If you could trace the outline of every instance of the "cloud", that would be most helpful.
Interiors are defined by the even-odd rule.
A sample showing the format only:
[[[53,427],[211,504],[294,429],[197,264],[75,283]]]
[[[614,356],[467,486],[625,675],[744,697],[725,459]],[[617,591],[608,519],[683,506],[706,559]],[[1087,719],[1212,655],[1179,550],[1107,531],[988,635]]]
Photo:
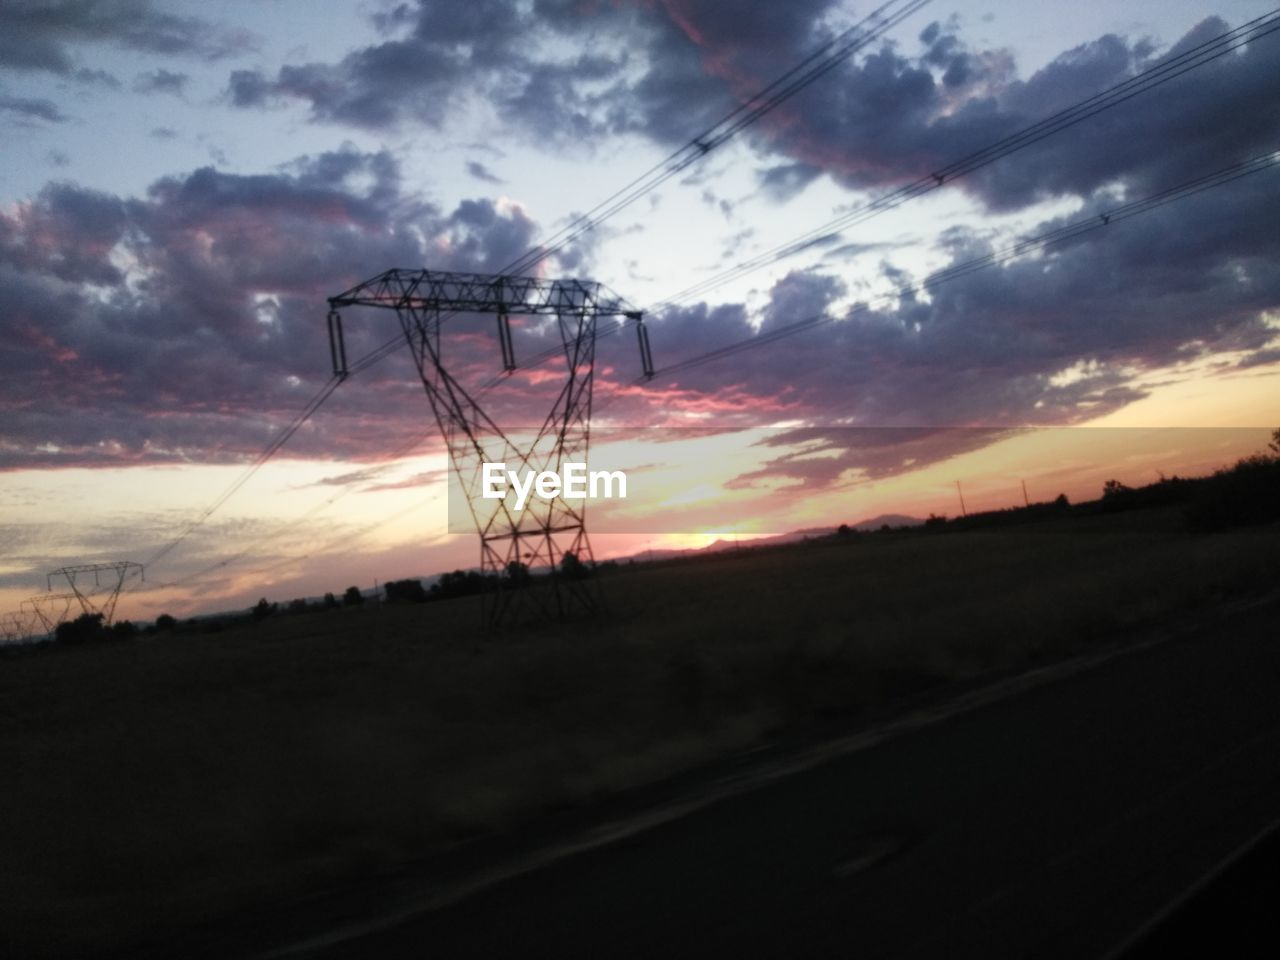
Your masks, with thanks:
[[[822,169],[803,163],[786,163],[773,166],[757,172],[756,176],[760,189],[768,198],[777,203],[785,203],[797,195],[822,174]]]
[[[208,167],[160,179],[142,196],[120,197],[59,183],[0,215],[0,375],[21,386],[2,402],[0,466],[240,459],[255,454],[325,381],[329,364],[321,316],[325,297],[393,265],[497,272],[526,251],[543,233],[531,211],[513,199],[469,198],[445,208],[407,188],[392,154],[345,147],[264,173],[236,175]],[[598,374],[611,419],[735,425],[779,421],[921,428],[1078,423],[1139,398],[1141,373],[1217,352],[1269,357],[1275,333],[1259,318],[1280,299],[1280,241],[1269,218],[1275,174],[1261,174],[1013,263],[974,273],[922,295],[872,303],[803,334],[639,386],[629,363]],[[686,0],[636,6],[538,0],[530,12],[484,1],[465,5],[400,5],[382,17],[382,39],[336,60],[230,74],[227,100],[244,109],[301,102],[315,121],[373,129],[445,123],[451,112],[481,102],[513,130],[549,143],[633,133],[667,145],[681,142],[832,34],[840,12],[826,1],[735,6]],[[1107,35],[1064,53],[1024,80],[1007,51],[976,48],[954,23],[938,23],[897,44],[880,44],[790,101],[750,132],[760,189],[782,202],[821,175],[858,193],[908,181],[1155,62],[1152,43]],[[1085,216],[1275,145],[1280,100],[1267,40],[960,182],[988,210],[1018,209],[1045,197],[1074,197]],[[651,320],[657,366],[773,331],[913,276],[891,243],[849,233],[824,240],[841,252],[883,257],[869,289],[831,277],[831,267],[794,271],[747,303],[689,305]],[[424,400],[411,368],[400,355],[344,388],[288,447],[301,455],[379,459],[421,431]],[[450,363],[483,379],[496,370],[490,326],[462,318],[447,328]],[[485,398],[495,410],[522,413],[544,400],[549,380],[522,369]],[[395,317],[350,314],[349,354],[359,357],[397,333]],[[938,257],[960,264],[997,244],[990,233],[955,227],[937,242]],[[609,228],[588,233],[544,270],[586,275]],[[516,329],[518,355],[529,356],[555,342],[550,325],[523,321]],[[1223,28],[1208,20],[1178,41],[1184,48]],[[48,29],[65,54],[76,31]],[[468,172],[487,184],[490,168],[470,160]]]
[[[573,143],[584,150],[619,134],[639,134],[665,147],[679,146],[779,76],[781,64],[796,64],[833,37],[849,16],[834,0],[808,0],[784,4],[732,4],[694,0],[635,5],[542,0],[527,8],[483,0],[465,5],[401,4],[375,18],[386,38],[332,61],[288,64],[273,73],[239,69],[228,78],[227,99],[243,109],[301,101],[314,121],[378,130],[410,125],[439,129],[454,112],[484,104],[507,130],[543,144]],[[1160,62],[1228,28],[1223,20],[1209,17],[1161,53],[1153,41],[1108,34],[1066,51],[1025,79],[1008,49],[974,46],[955,20],[926,24],[914,40],[880,41],[829,72],[741,134],[767,163],[756,176],[763,195],[783,203],[823,174],[852,191],[882,190],[916,180]],[[1271,67],[1278,38],[1269,36],[1189,74],[955,182],[990,210],[1015,210],[1050,197],[1088,198],[1103,188],[1156,189],[1199,171],[1263,151],[1280,134],[1280,77]]]
[[[1007,51],[970,49],[956,29],[935,24],[921,34],[922,49],[912,54],[890,44],[844,67],[782,107],[754,134],[757,148],[820,169],[851,189],[884,189],[916,180],[1160,63],[1160,58],[1197,45],[1229,28],[1221,19],[1211,18],[1195,26],[1166,53],[1157,54],[1149,41],[1106,35],[1065,52],[1023,81]],[[1105,187],[1151,191],[1268,149],[1280,133],[1280,79],[1270,67],[1278,40],[1271,35],[1072,127],[1069,132],[1049,137],[956,182],[990,210],[1013,210],[1054,196],[1087,198]]]
[[[758,445],[767,448],[784,447],[793,449],[765,461],[760,468],[740,475],[727,485],[729,489],[747,489],[766,484],[770,487],[779,479],[789,481],[798,488],[808,491],[862,482],[872,482],[919,469],[985,447],[1022,431],[1008,428],[851,427],[825,426],[781,430],[766,436]]]
[[[76,46],[103,44],[141,52],[174,56],[190,56],[211,62],[255,48],[255,38],[245,30],[221,26],[196,17],[183,16],[157,9],[150,0],[63,0],[50,4],[39,0],[17,0],[0,5],[0,69],[49,72],[70,77],[76,72]]]
[[[35,198],[0,214],[0,374],[12,387],[0,403],[0,467],[85,465],[183,461],[234,462],[258,453],[330,375],[323,319],[325,298],[395,265],[429,264],[436,269],[493,271],[529,247],[539,227],[518,203],[467,199],[448,212],[405,190],[392,155],[348,148],[300,159],[273,173],[240,176],[206,168],[157,180],[142,197],[120,197],[64,183],[48,184]],[[387,454],[420,433],[427,407],[412,367],[399,355],[360,377],[358,390],[345,389],[288,446],[294,455],[374,457]],[[351,360],[370,352],[399,330],[393,314],[355,311],[346,324]],[[458,324],[460,336],[449,344],[458,370],[499,368],[488,341]]]
[[[1280,238],[1269,224],[1268,199],[1275,191],[1275,171],[1268,171],[1078,238],[1041,254],[972,273],[932,289],[929,297],[910,295],[867,303],[812,329],[653,381],[648,398],[640,388],[625,388],[608,413],[623,420],[657,415],[669,424],[758,424],[781,420],[856,427],[941,429],[976,427],[999,429],[1082,423],[1142,398],[1144,376],[1199,358],[1240,353],[1263,362],[1274,356],[1275,327],[1267,320],[1280,300]],[[651,338],[659,369],[731,343],[746,341],[823,312],[844,293],[837,282],[819,273],[795,271],[773,286],[754,319],[744,304],[692,305],[651,319]],[[831,482],[844,469],[869,468],[864,449],[819,465],[787,457],[765,468],[767,474],[810,483]],[[950,262],[960,264],[991,249],[990,237],[962,228],[938,243]],[[919,279],[886,259],[881,278],[904,284]],[[1046,221],[1033,232],[1045,232],[1081,215]]]
[[[825,314],[830,304],[845,293],[845,284],[836,278],[811,272],[797,272],[793,271],[775,283],[770,292],[769,301],[763,312],[761,332],[766,333],[799,319]]]
[[[229,75],[225,98],[237,108],[260,108],[293,102],[306,104],[312,120],[378,131],[410,125],[440,128],[450,113],[480,99],[490,104],[506,127],[547,143],[574,141],[583,145],[612,128],[611,113],[624,86],[630,41],[628,24],[634,26],[652,14],[613,6],[582,5],[573,0],[542,0],[528,7],[499,0],[478,0],[465,4],[401,4],[392,11],[374,14],[374,24],[390,38],[352,51],[336,61],[286,64],[273,72],[238,70]],[[590,43],[591,53],[577,52]],[[607,24],[607,34],[595,32]]]
[[[469,174],[476,179],[486,183],[497,185],[505,183],[503,179],[492,173],[486,165],[478,161],[472,160],[467,162],[466,167]]]
[[[371,129],[389,128],[408,121],[438,127],[443,121],[447,110],[461,102],[470,90],[482,91],[508,104],[508,112],[525,107],[530,99],[539,99],[535,111],[545,111],[541,98],[554,97],[561,104],[574,98],[574,70],[588,73],[601,68],[590,58],[574,58],[564,63],[530,61],[525,53],[539,27],[530,15],[501,0],[481,0],[463,5],[423,4],[415,9],[401,6],[394,19],[399,27],[411,27],[409,34],[358,49],[333,63],[286,64],[273,75],[242,69],[231,74],[227,91],[229,102],[240,108],[258,107],[296,99],[308,104],[314,120]],[[379,21],[385,29],[389,22],[385,16]]]
[[[0,96],[0,113],[6,113],[16,118],[18,123],[30,123],[34,121],[42,121],[48,123],[65,123],[68,119],[54,103],[46,99],[40,99]]]
[[[155,93],[168,94],[183,97],[190,78],[186,73],[158,69],[147,73],[139,74],[133,85],[133,91],[146,94]]]

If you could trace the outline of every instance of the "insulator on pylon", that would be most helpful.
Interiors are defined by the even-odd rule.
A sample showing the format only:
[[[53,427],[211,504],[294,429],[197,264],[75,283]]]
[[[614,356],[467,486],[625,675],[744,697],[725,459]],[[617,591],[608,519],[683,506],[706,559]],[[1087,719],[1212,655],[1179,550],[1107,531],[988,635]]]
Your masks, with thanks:
[[[654,375],[654,370],[650,345],[647,329],[642,320],[637,320],[637,332],[644,380],[650,380]]]
[[[336,309],[331,309],[327,316],[327,322],[333,371],[335,376],[345,378],[348,374],[345,346],[341,317]]]
[[[508,312],[502,311],[497,314],[498,333],[502,355],[503,369],[509,373],[516,369],[516,364],[510,327],[509,316]]]

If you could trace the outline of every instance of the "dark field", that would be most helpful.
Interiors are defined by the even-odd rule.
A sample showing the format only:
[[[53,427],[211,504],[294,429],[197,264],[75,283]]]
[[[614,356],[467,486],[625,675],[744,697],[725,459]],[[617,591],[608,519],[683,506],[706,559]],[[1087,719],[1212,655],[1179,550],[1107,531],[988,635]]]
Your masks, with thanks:
[[[923,690],[1154,636],[1215,615],[1226,604],[1272,592],[1280,562],[1280,529],[1273,525],[1213,534],[1188,534],[1178,511],[1155,509],[1108,515],[1064,517],[997,531],[883,534],[619,569],[601,578],[611,612],[605,620],[483,636],[475,599],[285,615],[218,633],[159,634],[130,641],[18,652],[0,658],[0,740],[6,784],[0,798],[0,947],[8,956],[75,955],[152,940],[225,915],[390,870],[484,835],[654,780],[786,734],[820,736]]]

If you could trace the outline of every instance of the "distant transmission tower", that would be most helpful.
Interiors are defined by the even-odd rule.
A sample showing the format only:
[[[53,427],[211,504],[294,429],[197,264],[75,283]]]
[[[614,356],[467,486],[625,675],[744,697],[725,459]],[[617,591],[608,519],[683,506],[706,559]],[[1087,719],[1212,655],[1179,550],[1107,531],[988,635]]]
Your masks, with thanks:
[[[481,573],[494,575],[499,588],[492,600],[486,600],[485,618],[492,627],[515,617],[514,600],[526,597],[539,616],[556,619],[599,609],[599,594],[592,582],[563,576],[562,561],[570,553],[587,566],[594,560],[585,525],[585,503],[565,500],[561,494],[549,500],[532,496],[520,512],[506,500],[486,499],[481,496],[482,463],[505,462],[509,470],[560,471],[563,463],[587,461],[598,318],[635,320],[644,376],[654,374],[647,332],[640,312],[597,282],[391,269],[329,300],[328,331],[335,375],[345,377],[348,373],[340,307],[363,306],[395,310],[481,539]],[[483,410],[478,401],[445,366],[441,349],[441,326],[447,313],[495,314],[503,370],[516,370],[509,317],[519,315],[554,318],[567,366],[565,382],[531,443],[518,444]],[[527,572],[546,567],[550,586],[526,586]]]
[[[20,612],[7,612],[0,620],[0,631],[6,643],[24,639],[32,633],[27,615]]]
[[[60,624],[70,619],[70,613],[77,601],[77,596],[73,593],[55,594],[48,593],[41,595],[37,595],[21,602],[20,609],[24,612],[26,621],[34,631],[36,623],[42,626],[46,634],[52,638]]]
[[[123,561],[119,562],[86,564],[66,566],[50,572],[47,576],[47,587],[51,592],[54,578],[63,578],[72,591],[70,595],[78,602],[84,614],[102,616],[104,626],[112,623],[118,598],[127,578],[133,574],[145,579],[143,566],[136,562]],[[94,591],[88,591],[80,587],[91,573],[94,583]],[[101,592],[105,581],[106,591]]]

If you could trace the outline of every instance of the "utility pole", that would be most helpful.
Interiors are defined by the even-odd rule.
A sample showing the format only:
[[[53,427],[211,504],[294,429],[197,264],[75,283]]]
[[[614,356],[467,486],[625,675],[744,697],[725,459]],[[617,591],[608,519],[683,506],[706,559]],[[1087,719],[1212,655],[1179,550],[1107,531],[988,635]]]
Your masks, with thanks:
[[[1022,480],[1021,483],[1022,491],[1024,499],[1024,506],[1029,507],[1029,500],[1025,480]]]
[[[963,516],[967,516],[967,512],[960,481],[956,480],[956,486],[959,497],[962,515]]]

